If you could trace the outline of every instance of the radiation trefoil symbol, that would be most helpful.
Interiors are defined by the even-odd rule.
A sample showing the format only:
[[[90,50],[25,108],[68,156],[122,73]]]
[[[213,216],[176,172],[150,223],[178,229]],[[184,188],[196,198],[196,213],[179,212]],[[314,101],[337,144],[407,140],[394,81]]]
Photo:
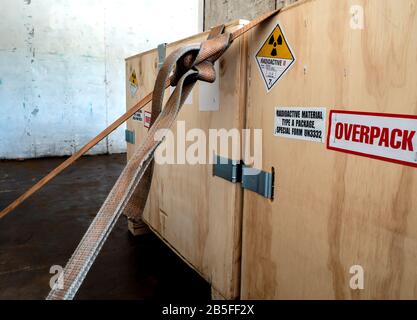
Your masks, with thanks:
[[[282,46],[283,42],[282,37],[282,35],[279,35],[278,39],[276,41],[275,39],[273,34],[272,34],[268,43],[268,44],[273,46],[273,48],[271,52],[271,56],[275,57],[278,56],[277,48],[277,44],[279,46]]]
[[[266,86],[268,93],[272,88],[278,82],[294,63],[296,59],[285,37],[281,27],[278,23],[271,33],[263,43],[256,55],[256,60]]]

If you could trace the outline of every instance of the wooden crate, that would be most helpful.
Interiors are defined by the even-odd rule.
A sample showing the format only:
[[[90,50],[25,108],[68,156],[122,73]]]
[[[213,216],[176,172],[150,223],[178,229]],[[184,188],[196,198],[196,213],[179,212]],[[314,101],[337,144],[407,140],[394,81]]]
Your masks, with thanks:
[[[213,165],[168,164],[164,165],[156,164],[150,193],[142,220],[182,258],[212,284],[213,296],[231,299],[238,298],[240,291],[241,218],[242,191],[239,186],[212,175]],[[193,90],[192,96],[183,107],[177,119],[185,123],[185,129],[198,128],[202,129],[208,134],[208,129],[219,128],[243,128],[245,103],[244,94],[246,79],[246,43],[243,37],[234,43],[218,63],[219,73],[219,83],[214,85],[198,83]],[[147,94],[152,91],[158,68],[158,50],[152,50],[126,59],[126,84],[127,108],[131,107]],[[144,121],[130,119],[127,123],[127,129],[135,134],[135,143],[128,143],[127,151],[129,159],[134,149],[139,146],[147,132]],[[207,38],[208,33],[203,33],[168,45],[166,49],[167,55],[177,48],[186,44],[199,42]],[[199,102],[217,86],[219,99],[218,111],[203,111],[217,106]],[[237,21],[227,25],[227,30],[232,32],[243,26],[244,21]],[[227,154],[217,154],[224,157],[233,158],[228,149]],[[238,161],[242,155],[233,155]],[[136,115],[134,119],[140,119],[143,115]],[[150,112],[150,104],[145,110]],[[175,127],[173,131],[177,136]]]
[[[275,188],[272,200],[212,175],[212,165],[157,165],[144,218],[149,227],[189,264],[211,283],[214,297],[253,299],[417,299],[417,196],[417,175],[415,167],[331,150],[323,143],[274,136],[276,107],[326,108],[325,128],[327,132],[330,111],[336,110],[417,116],[416,66],[417,38],[416,10],[417,1],[405,0],[401,4],[388,0],[306,0],[284,9],[279,16],[259,26],[230,48],[220,62],[220,110],[213,112],[199,112],[200,84],[194,89],[192,103],[183,107],[178,119],[186,122],[186,128],[236,128],[263,129],[262,171],[275,173]],[[296,60],[293,65],[268,92],[255,57],[279,21]],[[157,52],[153,50],[126,60],[127,96],[128,108],[152,90],[157,71]],[[142,122],[130,119],[128,129],[135,130],[136,147],[147,132]],[[202,34],[168,45],[167,53],[184,44],[199,41],[208,35]],[[355,289],[352,282],[359,265],[364,272],[364,289]],[[132,96],[129,79],[134,69],[137,74],[138,92]],[[128,157],[133,152],[135,145],[128,144]],[[229,25],[230,29],[240,27],[240,22]]]
[[[249,37],[247,128],[263,128],[263,171],[275,170],[275,198],[271,201],[245,189],[244,194],[243,217],[242,280],[241,298],[249,299],[417,299],[417,168],[352,154],[328,150],[325,143],[310,142],[274,136],[275,107],[322,107],[327,109],[327,129],[330,111],[335,109],[368,112],[417,115],[417,16],[417,1],[365,0],[317,0],[303,1],[286,9],[276,18],[256,28]],[[268,93],[254,57],[279,20],[296,58],[295,64]],[[364,289],[352,289],[350,282],[356,271],[351,274],[351,266],[360,265],[364,272]],[[360,19],[364,12],[363,29]]]

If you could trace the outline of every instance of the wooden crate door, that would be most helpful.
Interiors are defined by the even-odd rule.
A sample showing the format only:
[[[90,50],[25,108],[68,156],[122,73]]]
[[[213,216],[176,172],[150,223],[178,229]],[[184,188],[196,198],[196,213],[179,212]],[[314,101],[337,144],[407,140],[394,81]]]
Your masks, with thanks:
[[[351,1],[318,0],[303,2],[282,12],[279,17],[255,29],[249,36],[249,85],[247,95],[247,127],[263,129],[263,171],[275,170],[275,197],[273,202],[250,191],[244,190],[242,268],[242,299],[417,299],[417,168],[345,153],[327,150],[326,144],[274,136],[274,115],[276,107],[324,107],[329,112],[334,109],[355,111],[417,115],[417,85],[416,66],[417,38],[416,1],[408,0],[399,3],[387,0]],[[279,21],[296,58],[295,64],[268,93],[255,58],[260,46]],[[364,269],[364,290],[352,289],[350,283],[358,265]],[[351,18],[362,10],[365,18],[363,28],[356,28],[357,22]]]

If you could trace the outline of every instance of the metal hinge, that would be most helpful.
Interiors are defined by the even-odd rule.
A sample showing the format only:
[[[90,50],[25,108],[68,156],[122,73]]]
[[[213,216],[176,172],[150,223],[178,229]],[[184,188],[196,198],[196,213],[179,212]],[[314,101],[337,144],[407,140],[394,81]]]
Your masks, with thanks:
[[[165,61],[166,55],[166,49],[167,43],[161,43],[163,44],[159,44],[157,48],[158,54],[158,70],[162,67]]]
[[[135,144],[135,133],[136,132],[132,131],[126,129],[125,132],[125,138],[126,142],[127,142],[131,144]]]
[[[215,156],[215,162],[213,166],[213,175],[224,179],[233,183],[241,183],[243,189],[250,190],[259,194],[268,199],[273,199],[274,195],[274,180],[275,176],[274,172],[271,173],[252,168],[247,166],[241,161],[232,160],[218,156]]]

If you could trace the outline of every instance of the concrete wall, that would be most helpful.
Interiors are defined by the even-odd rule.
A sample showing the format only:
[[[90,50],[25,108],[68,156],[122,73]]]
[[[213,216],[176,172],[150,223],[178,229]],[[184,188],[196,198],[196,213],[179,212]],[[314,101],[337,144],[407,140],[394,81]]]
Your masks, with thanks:
[[[204,0],[204,29],[207,30],[214,26],[232,21],[236,19],[242,19],[251,20],[262,14],[275,9],[295,2],[297,0]]]
[[[26,158],[72,154],[125,111],[124,58],[155,46],[159,43],[172,41],[196,33],[199,27],[199,0],[178,0],[174,1],[152,0],[133,1],[129,0],[0,0],[0,158]],[[93,149],[91,153],[125,152],[124,128],[121,128]]]

